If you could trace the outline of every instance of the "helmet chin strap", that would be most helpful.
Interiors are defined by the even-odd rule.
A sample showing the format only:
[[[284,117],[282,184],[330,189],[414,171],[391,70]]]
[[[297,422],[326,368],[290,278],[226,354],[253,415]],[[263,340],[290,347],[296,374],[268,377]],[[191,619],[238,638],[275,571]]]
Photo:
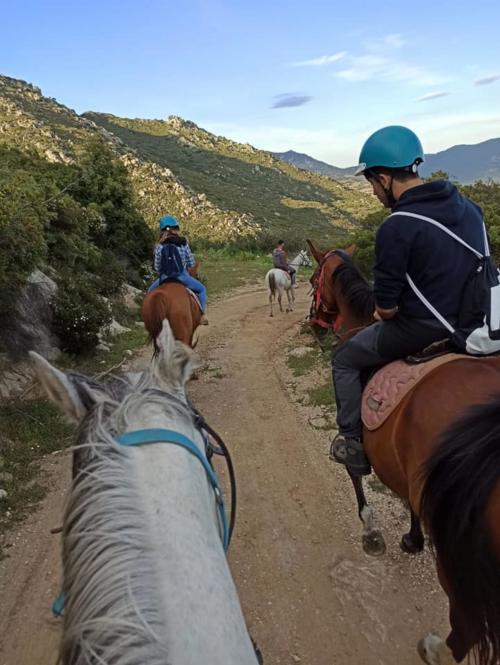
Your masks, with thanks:
[[[388,207],[392,209],[396,203],[396,199],[393,193],[393,178],[391,175],[391,180],[390,184],[388,188],[384,187],[380,180],[379,181],[383,188],[387,198],[388,206]]]

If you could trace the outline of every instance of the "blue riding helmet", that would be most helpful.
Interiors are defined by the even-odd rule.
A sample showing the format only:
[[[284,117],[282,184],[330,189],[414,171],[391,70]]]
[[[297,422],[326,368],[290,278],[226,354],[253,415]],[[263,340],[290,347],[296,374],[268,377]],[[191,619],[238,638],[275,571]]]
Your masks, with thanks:
[[[415,173],[419,164],[424,161],[424,152],[420,141],[414,131],[402,126],[389,126],[381,129],[372,134],[365,142],[360,153],[359,162],[355,175],[361,175],[371,168],[382,167],[393,169],[408,169]]]
[[[177,219],[174,216],[170,215],[166,215],[160,218],[160,230],[164,230],[168,228],[179,228],[179,224]]]

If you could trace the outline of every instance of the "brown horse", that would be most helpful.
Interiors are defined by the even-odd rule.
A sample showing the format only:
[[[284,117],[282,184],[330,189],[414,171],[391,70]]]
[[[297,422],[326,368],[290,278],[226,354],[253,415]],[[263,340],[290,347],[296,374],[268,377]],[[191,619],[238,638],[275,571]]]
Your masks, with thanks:
[[[440,581],[449,598],[451,631],[445,643],[435,636],[427,636],[419,645],[419,653],[429,665],[461,662],[471,650],[475,651],[479,665],[499,665],[500,655],[500,397],[495,405],[478,409],[466,420],[460,420],[471,407],[488,403],[494,395],[500,394],[500,357],[476,359],[465,357],[437,368],[416,385],[378,430],[363,432],[365,449],[372,466],[382,482],[408,503],[411,510],[411,529],[403,537],[401,545],[404,551],[414,554],[424,547],[424,539],[420,524],[421,517],[434,543]],[[316,292],[313,308],[314,320],[333,328],[341,319],[344,332],[341,342],[373,322],[374,302],[371,288],[350,260],[354,248],[324,252],[308,241],[318,266],[312,280]],[[385,549],[382,537],[373,527],[373,516],[365,498],[361,477],[351,475],[358,502],[359,514],[365,529],[363,544],[366,552],[380,555]],[[488,413],[494,423],[487,426],[484,419]]]
[[[145,326],[153,343],[156,352],[158,352],[156,340],[162,329],[164,319],[168,320],[175,339],[183,342],[192,347],[194,332],[200,323],[201,311],[196,301],[182,284],[172,281],[163,284],[147,294],[144,299],[142,309],[142,314]],[[198,264],[188,271],[193,277],[197,277]]]

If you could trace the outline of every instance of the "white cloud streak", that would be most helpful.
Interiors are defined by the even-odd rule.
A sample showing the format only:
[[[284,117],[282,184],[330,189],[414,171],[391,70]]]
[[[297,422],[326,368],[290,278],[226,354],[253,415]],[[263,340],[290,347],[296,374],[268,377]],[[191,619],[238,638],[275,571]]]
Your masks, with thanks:
[[[447,91],[439,91],[437,92],[429,93],[418,98],[414,101],[420,102],[423,102],[436,99],[447,96],[449,96],[451,93]]]
[[[413,65],[404,61],[394,60],[384,56],[372,54],[350,57],[349,67],[338,72],[336,76],[342,79],[352,82],[356,82],[374,80],[383,80],[401,82],[407,82],[417,86],[432,86],[442,84],[449,81],[449,77],[443,76],[427,70],[421,66]]]
[[[488,85],[496,82],[500,80],[500,74],[495,74],[497,75],[494,75],[478,79],[474,81],[474,85],[479,86]]]
[[[348,51],[343,51],[330,55],[325,55],[315,58],[307,60],[291,63],[291,66],[296,67],[323,66],[336,62],[346,57]]]
[[[370,133],[378,129],[378,125],[353,131],[333,130],[329,127],[318,127],[311,129],[288,128],[273,124],[254,126],[220,123],[205,123],[204,126],[210,131],[244,143],[248,142],[261,149],[279,152],[291,149],[305,153],[331,164],[342,167],[352,166],[357,163],[360,148]],[[474,144],[495,137],[500,137],[500,114],[475,113],[437,114],[433,112],[395,118],[393,123],[408,126],[418,134],[427,153],[434,153],[458,144]]]

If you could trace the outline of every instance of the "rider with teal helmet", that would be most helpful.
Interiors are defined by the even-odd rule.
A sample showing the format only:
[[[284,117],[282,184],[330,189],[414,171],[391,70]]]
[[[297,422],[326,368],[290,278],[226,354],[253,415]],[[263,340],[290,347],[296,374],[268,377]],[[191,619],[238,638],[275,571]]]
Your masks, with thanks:
[[[199,299],[202,312],[201,325],[207,325],[208,321],[205,315],[206,311],[207,297],[206,287],[188,272],[189,268],[196,267],[196,261],[186,238],[180,234],[180,226],[177,218],[171,215],[166,215],[161,217],[159,221],[160,233],[159,241],[155,248],[154,255],[154,267],[156,271],[160,273],[158,279],[150,286],[149,291],[158,287],[168,276],[161,274],[162,258],[163,249],[166,244],[174,245],[177,251],[182,264],[182,271],[176,274],[174,279],[196,293]]]
[[[333,460],[346,465],[352,475],[370,474],[370,465],[363,448],[361,415],[362,373],[420,351],[429,344],[448,337],[448,331],[413,290],[408,277],[438,312],[454,325],[457,321],[464,286],[475,265],[476,257],[443,230],[442,225],[480,252],[484,250],[481,209],[463,196],[448,180],[423,181],[418,174],[418,166],[424,161],[424,152],[419,139],[412,130],[401,126],[387,126],[373,133],[366,141],[361,150],[357,174],[365,176],[372,186],[373,192],[384,206],[393,210],[378,229],[375,242],[374,289],[374,324],[366,328],[338,347],[332,360],[332,365],[339,433],[331,444],[330,455]],[[429,219],[438,222],[442,227],[434,225]]]

